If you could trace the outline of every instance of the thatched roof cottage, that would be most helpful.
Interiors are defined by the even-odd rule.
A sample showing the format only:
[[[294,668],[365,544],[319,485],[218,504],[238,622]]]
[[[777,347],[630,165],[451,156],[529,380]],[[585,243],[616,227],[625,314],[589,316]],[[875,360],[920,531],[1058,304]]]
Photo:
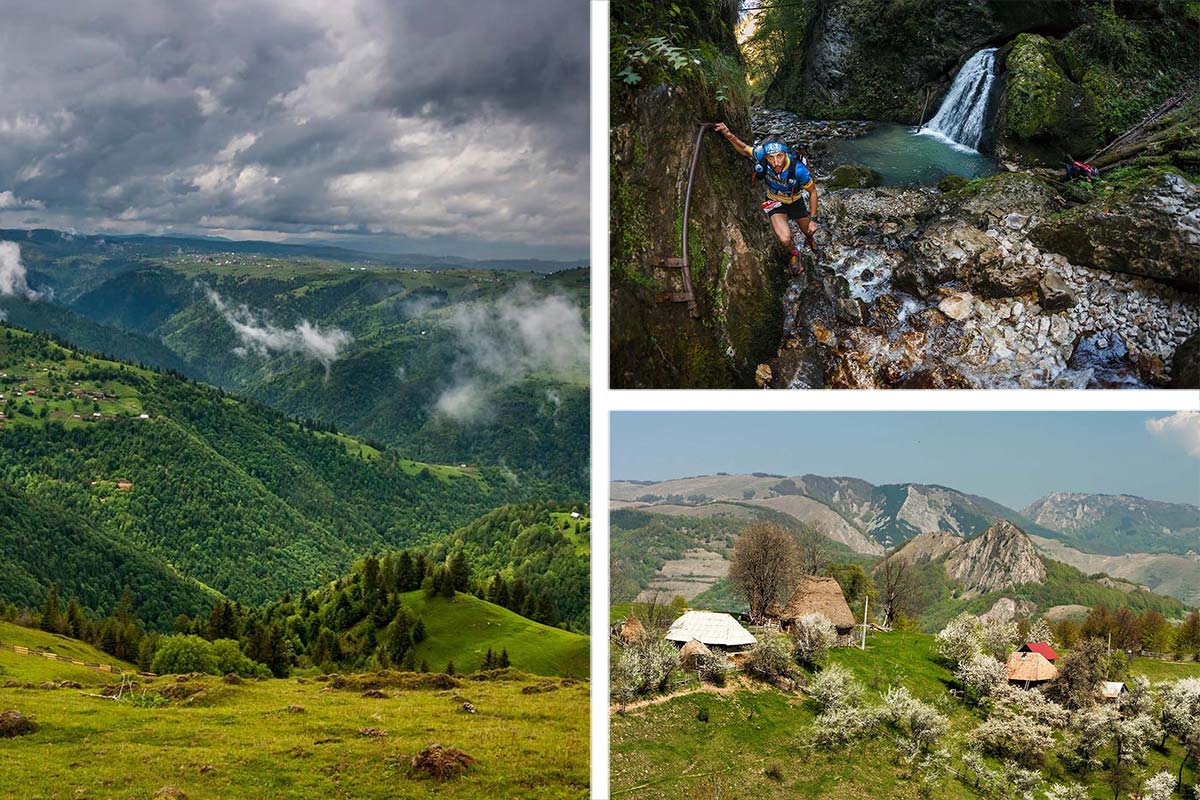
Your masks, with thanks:
[[[737,650],[754,645],[757,640],[729,614],[693,610],[686,612],[673,623],[665,637],[669,641],[682,645],[694,640],[710,648],[717,647],[730,650]]]
[[[839,585],[834,578],[808,575],[802,578],[785,605],[779,612],[777,618],[781,628],[786,632],[800,617],[810,613],[816,613],[826,617],[835,627],[840,637],[845,637],[851,634],[856,622]]]

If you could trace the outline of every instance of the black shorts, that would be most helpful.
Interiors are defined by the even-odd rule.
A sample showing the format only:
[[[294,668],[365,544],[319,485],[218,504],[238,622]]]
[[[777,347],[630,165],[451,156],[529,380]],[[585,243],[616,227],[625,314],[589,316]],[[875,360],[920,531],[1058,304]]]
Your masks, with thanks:
[[[763,205],[764,212],[769,217],[776,214],[786,214],[789,220],[796,220],[805,218],[809,216],[808,205],[803,199],[787,203],[767,200]]]

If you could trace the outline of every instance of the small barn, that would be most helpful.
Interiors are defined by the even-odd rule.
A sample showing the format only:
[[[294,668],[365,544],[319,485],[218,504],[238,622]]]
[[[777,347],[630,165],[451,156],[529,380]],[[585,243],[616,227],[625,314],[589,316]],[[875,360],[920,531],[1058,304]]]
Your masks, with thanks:
[[[782,630],[787,632],[801,616],[811,613],[816,613],[826,617],[835,627],[840,639],[846,639],[851,634],[856,623],[839,584],[834,578],[808,575],[802,578],[786,603],[776,617]],[[773,609],[768,608],[768,618]]]
[[[622,626],[619,634],[621,639],[625,645],[638,645],[644,643],[647,637],[647,633],[644,627],[638,618],[631,612]]]
[[[1125,684],[1119,681],[1105,681],[1100,684],[1098,691],[1101,700],[1105,702],[1118,702],[1122,694],[1127,692],[1128,690]]]
[[[1054,679],[1057,675],[1057,668],[1038,652],[1017,651],[1008,656],[1006,667],[1007,678],[1010,683],[1019,685],[1027,689],[1040,686]]]
[[[1039,653],[1051,663],[1055,663],[1059,657],[1049,643],[1045,642],[1025,642],[1019,650],[1019,652],[1030,652]]]
[[[684,645],[694,640],[710,648],[721,648],[727,650],[738,650],[754,645],[758,640],[729,614],[693,610],[686,612],[673,623],[664,638],[678,645]]]

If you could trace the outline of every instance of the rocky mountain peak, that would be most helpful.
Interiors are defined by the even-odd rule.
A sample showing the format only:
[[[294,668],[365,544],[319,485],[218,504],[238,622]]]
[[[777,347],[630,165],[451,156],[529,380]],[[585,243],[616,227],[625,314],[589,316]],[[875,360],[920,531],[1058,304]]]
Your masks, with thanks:
[[[1001,590],[1027,583],[1041,583],[1046,578],[1046,569],[1032,541],[1022,530],[1006,520],[997,520],[980,536],[964,543],[950,552],[945,563],[947,574],[953,579],[961,583],[966,591],[976,593]]]

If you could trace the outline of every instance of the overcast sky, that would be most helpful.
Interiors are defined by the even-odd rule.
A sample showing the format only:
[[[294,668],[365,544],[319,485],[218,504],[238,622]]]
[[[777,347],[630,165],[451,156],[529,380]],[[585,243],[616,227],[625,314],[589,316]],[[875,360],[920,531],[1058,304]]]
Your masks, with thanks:
[[[936,483],[989,498],[1018,510],[1051,491],[1136,495],[1161,501],[1200,504],[1200,412],[797,412],[619,412],[611,415],[612,479],[658,480],[719,472],[744,473],[759,471],[790,475],[854,476],[872,483]]]
[[[581,258],[588,252],[588,4],[582,0],[435,0],[181,0],[165,3],[142,0],[47,0],[36,4],[0,0],[0,225],[120,233],[190,233],[272,239],[362,237],[397,250],[484,257]]]

